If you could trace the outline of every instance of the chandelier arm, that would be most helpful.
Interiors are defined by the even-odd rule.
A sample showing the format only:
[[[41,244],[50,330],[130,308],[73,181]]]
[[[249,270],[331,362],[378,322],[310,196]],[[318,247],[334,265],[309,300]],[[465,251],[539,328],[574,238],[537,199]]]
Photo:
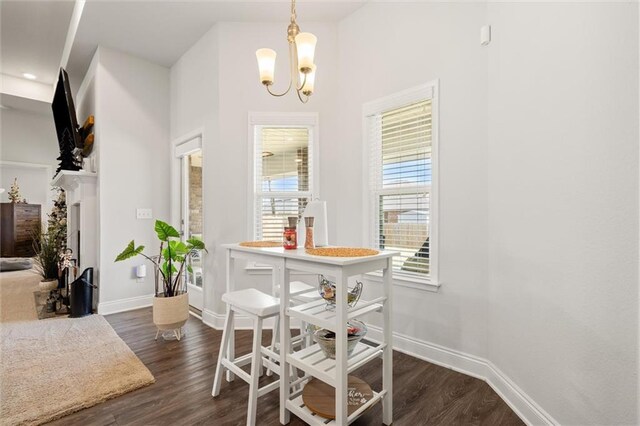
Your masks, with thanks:
[[[281,97],[285,95],[289,92],[291,88],[291,84],[290,84],[286,91],[282,93],[275,93],[270,90],[269,85],[265,85],[266,88],[269,94],[276,97]]]
[[[300,101],[304,104],[306,104],[309,100],[310,97],[306,95],[304,99],[301,95],[301,91],[300,90],[296,90],[297,95]]]
[[[293,85],[293,78],[294,73],[290,72],[290,79],[289,84],[286,90],[282,93],[276,93],[272,92],[269,85],[266,85],[267,90],[270,95],[277,97],[281,97],[287,94],[291,89]],[[294,57],[292,44],[289,44],[289,49],[290,68],[293,69],[292,63],[293,59],[292,58]]]

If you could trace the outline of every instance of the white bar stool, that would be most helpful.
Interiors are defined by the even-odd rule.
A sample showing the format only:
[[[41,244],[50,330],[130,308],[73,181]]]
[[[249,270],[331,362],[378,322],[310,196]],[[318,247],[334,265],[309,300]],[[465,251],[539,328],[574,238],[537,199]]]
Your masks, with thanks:
[[[291,305],[294,306],[309,302],[316,299],[320,298],[317,288],[315,288],[301,281],[293,281],[289,284]],[[300,333],[298,337],[292,340],[292,346],[302,345],[303,348],[310,345],[312,343],[311,336],[308,335],[307,324],[301,321],[300,328]],[[277,316],[272,336],[271,347],[273,351],[278,351],[279,345],[279,333],[280,329],[279,324],[280,318]],[[276,297],[280,296],[280,287],[274,284],[273,292]],[[269,368],[267,372],[268,377],[273,373]]]
[[[262,364],[266,365],[271,371],[279,372],[279,355],[270,348],[266,348],[261,345],[263,320],[272,317],[279,317],[280,304],[279,299],[252,288],[235,291],[223,294],[222,299],[229,307],[225,322],[212,391],[214,397],[219,396],[223,373],[225,369],[235,374],[249,384],[249,395],[247,419],[247,425],[255,425],[257,402],[258,397],[265,395],[269,392],[279,388],[280,381],[279,379],[259,389],[258,384],[259,378],[262,374]],[[254,325],[253,332],[253,341],[252,352],[236,359],[231,359],[227,357],[230,339],[234,332],[234,316],[236,312],[251,317]],[[251,374],[247,374],[241,367],[251,363]]]

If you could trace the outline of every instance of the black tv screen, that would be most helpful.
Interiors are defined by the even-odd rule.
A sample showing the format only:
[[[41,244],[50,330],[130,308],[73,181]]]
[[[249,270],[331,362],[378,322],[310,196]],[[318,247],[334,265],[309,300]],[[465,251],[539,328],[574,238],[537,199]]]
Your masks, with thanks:
[[[57,84],[52,103],[52,108],[60,152],[59,160],[61,160],[59,170],[79,170],[79,166],[72,156],[74,148],[82,148],[82,142],[77,121],[76,113],[71,91],[68,74],[63,68],[60,68],[59,78]]]

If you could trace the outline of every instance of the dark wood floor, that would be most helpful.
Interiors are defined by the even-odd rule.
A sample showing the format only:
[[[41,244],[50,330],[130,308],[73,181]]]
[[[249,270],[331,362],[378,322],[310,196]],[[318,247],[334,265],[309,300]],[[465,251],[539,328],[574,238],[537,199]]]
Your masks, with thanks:
[[[57,425],[244,425],[246,421],[248,386],[240,378],[231,383],[223,382],[221,395],[214,400],[211,396],[211,388],[221,336],[221,332],[208,327],[192,316],[186,327],[187,333],[181,342],[153,340],[155,332],[150,309],[134,311],[106,316],[110,324],[155,376],[157,383],[73,414],[51,423]],[[394,425],[522,425],[523,423],[487,384],[482,381],[394,351]],[[259,399],[257,425],[279,425],[278,392],[273,392]],[[355,375],[365,379],[377,390],[381,387],[381,362],[375,361],[357,371]],[[353,424],[360,425],[381,425],[381,405],[377,404]],[[249,352],[251,344],[251,331],[238,331],[236,341],[236,355]],[[304,425],[302,421],[292,415],[291,425]],[[270,337],[265,333],[265,345]]]

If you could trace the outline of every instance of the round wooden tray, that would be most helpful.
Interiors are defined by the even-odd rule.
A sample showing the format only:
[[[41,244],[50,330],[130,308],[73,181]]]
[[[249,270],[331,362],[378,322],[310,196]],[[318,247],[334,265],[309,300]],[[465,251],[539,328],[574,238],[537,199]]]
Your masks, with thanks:
[[[364,248],[338,247],[323,247],[321,248],[306,249],[306,253],[311,255],[333,257],[360,257],[376,255],[380,252],[374,249]]]
[[[243,242],[239,243],[240,246],[249,247],[267,248],[276,247],[281,247],[283,243],[271,241],[245,241],[247,242]]]
[[[318,379],[314,378],[306,384],[303,390],[302,398],[304,403],[309,410],[324,418],[331,419],[335,419],[335,388],[323,382]],[[348,376],[348,395],[347,400],[348,414],[350,415],[358,409],[368,401],[373,398],[373,392],[370,386],[364,381],[354,376]]]

